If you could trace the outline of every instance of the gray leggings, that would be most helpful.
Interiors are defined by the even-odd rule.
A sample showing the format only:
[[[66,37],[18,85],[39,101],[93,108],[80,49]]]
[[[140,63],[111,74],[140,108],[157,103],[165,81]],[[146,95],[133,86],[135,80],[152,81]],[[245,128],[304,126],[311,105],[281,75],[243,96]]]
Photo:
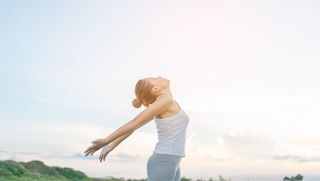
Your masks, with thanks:
[[[181,156],[166,154],[162,154],[153,152],[153,153],[149,158],[147,164],[147,172],[148,178],[147,176],[147,181],[180,181],[180,176],[181,174],[179,165],[181,161],[182,157]]]

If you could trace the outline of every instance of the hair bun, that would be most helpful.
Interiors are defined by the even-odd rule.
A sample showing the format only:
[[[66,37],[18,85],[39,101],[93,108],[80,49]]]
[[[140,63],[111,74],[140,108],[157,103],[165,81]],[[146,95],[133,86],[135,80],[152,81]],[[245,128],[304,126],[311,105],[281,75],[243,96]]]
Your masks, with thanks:
[[[141,107],[141,103],[140,99],[136,98],[132,101],[132,105],[136,108],[137,108]]]

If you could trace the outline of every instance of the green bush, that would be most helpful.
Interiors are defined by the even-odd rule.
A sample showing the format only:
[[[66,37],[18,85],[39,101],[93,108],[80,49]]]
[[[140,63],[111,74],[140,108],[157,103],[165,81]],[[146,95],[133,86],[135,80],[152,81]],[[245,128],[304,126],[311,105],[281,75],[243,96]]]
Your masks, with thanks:
[[[9,171],[7,172],[2,172],[5,173],[5,174],[9,172],[13,175],[15,176],[19,176],[19,177],[23,175],[26,171],[25,168],[24,168],[18,163],[10,161],[0,161],[0,169],[5,170]]]
[[[59,175],[59,173],[54,169],[50,167],[45,165],[42,161],[34,160],[33,161],[27,162],[25,163],[21,162],[22,165],[31,172],[35,173],[39,173],[39,175],[48,175],[56,177],[60,176]]]
[[[65,168],[57,167],[53,166],[55,167],[51,167],[54,169],[61,175],[70,180],[80,181],[81,180],[88,180],[88,178],[83,172],[74,170],[75,169],[64,167]]]

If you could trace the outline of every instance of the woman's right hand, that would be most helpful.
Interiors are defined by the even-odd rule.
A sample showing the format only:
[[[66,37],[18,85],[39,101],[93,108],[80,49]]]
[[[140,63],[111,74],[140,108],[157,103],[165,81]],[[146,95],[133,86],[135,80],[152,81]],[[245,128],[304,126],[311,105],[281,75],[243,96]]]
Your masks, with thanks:
[[[102,150],[99,157],[100,162],[105,161],[106,156],[114,149],[111,145],[104,145],[106,146],[102,147]]]

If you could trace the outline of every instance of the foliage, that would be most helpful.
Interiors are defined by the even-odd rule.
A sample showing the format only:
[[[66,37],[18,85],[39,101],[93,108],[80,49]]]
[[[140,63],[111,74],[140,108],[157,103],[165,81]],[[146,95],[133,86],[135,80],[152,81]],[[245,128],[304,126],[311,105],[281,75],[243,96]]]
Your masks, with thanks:
[[[48,166],[46,166],[43,162],[36,160],[32,160],[34,161],[26,162],[27,163],[21,162],[21,163],[26,169],[34,173],[41,174],[50,175],[55,177],[59,176],[59,172],[58,172],[54,169]]]
[[[55,167],[51,167],[54,169],[61,175],[70,180],[80,181],[84,180],[88,180],[88,178],[83,172],[74,170],[75,169],[64,167],[64,168],[53,166]]]
[[[5,162],[1,161],[0,164],[0,168],[1,170],[0,175],[9,176],[13,175],[18,176],[22,176],[26,171],[23,166],[20,165],[20,164],[13,161],[9,161]]]
[[[12,160],[6,160],[4,161],[0,161],[0,181],[56,181],[73,181],[80,180],[87,181],[91,180],[83,173],[78,171],[75,171],[72,169],[64,168],[60,168],[63,170],[60,172],[54,167],[50,167],[46,165],[42,162],[37,160],[35,160],[28,162],[16,162]],[[70,175],[74,176],[74,178],[72,178],[66,177]],[[72,171],[74,171],[75,172],[73,174]]]
[[[182,181],[191,181],[193,180],[183,177],[179,180]]]
[[[283,181],[302,181],[303,180],[303,176],[301,174],[297,174],[294,178],[293,175],[291,178],[287,177],[284,177]]]

